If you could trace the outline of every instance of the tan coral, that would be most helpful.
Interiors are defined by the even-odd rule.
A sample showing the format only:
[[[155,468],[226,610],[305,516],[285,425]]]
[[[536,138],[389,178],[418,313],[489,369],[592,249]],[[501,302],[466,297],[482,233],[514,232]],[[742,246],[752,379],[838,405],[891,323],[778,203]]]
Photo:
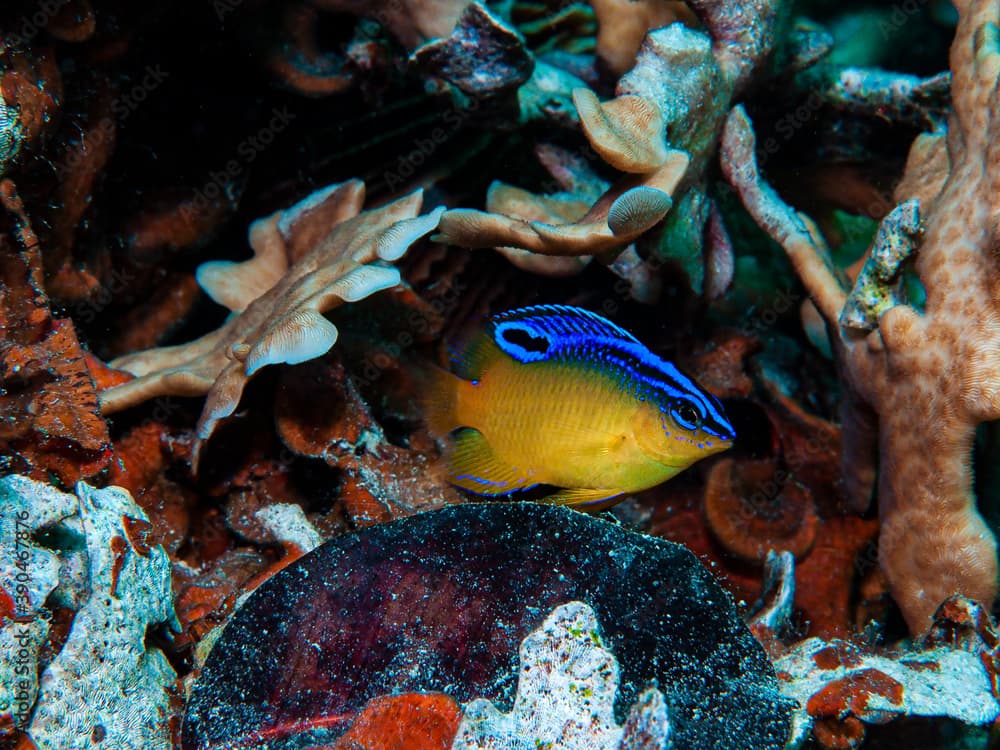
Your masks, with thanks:
[[[1000,96],[1000,47],[997,29],[1000,7],[985,0],[957,1],[960,19],[951,53],[953,109],[946,137],[924,137],[915,142],[897,200],[917,199],[924,230],[914,265],[927,294],[924,312],[899,303],[884,312],[872,332],[838,326],[838,317],[848,297],[848,287],[832,272],[825,245],[815,228],[760,182],[753,156],[754,138],[743,110],[735,110],[725,128],[723,164],[729,179],[758,223],[782,245],[828,325],[840,333],[836,345],[847,392],[844,426],[845,452],[860,507],[867,503],[871,487],[856,477],[874,477],[871,461],[879,453],[878,496],[881,524],[878,556],[893,593],[912,631],[925,631],[938,604],[958,592],[989,607],[997,592],[996,540],[976,510],[970,456],[977,424],[1000,418],[1000,223]]]
[[[514,247],[542,255],[575,257],[596,255],[627,245],[662,219],[672,207],[672,195],[685,173],[690,158],[685,152],[671,149],[666,145],[662,117],[655,105],[638,96],[624,96],[600,105],[590,90],[578,89],[574,94],[584,131],[593,147],[613,166],[633,172],[601,196],[582,217],[571,223],[550,223],[534,219],[532,213],[521,210],[515,216],[465,209],[448,210],[441,219],[439,239],[447,243],[470,247]],[[552,204],[552,197],[535,197],[540,209],[557,219],[567,215],[562,208]]]
[[[321,314],[346,302],[352,302],[399,283],[398,270],[381,262],[397,260],[413,242],[435,228],[443,208],[418,217],[423,197],[419,190],[381,207],[361,212],[365,186],[357,179],[319,190],[296,205],[253,223],[248,236],[256,256],[242,263],[216,262],[204,264],[199,270],[199,281],[210,295],[235,313],[220,329],[187,344],[150,350],[115,359],[111,365],[137,375],[136,379],[109,389],[100,394],[103,413],[111,413],[162,395],[208,396],[198,426],[199,439],[210,437],[218,421],[234,413],[248,379],[264,366],[281,363],[294,364],[323,355],[337,341],[337,328]]]
[[[598,23],[598,31],[596,45],[598,57],[614,75],[619,76],[626,72],[633,64],[644,37],[649,30],[666,26],[677,21],[695,24],[695,17],[684,2],[673,0],[590,0]]]
[[[550,224],[573,223],[584,217],[589,209],[589,204],[573,195],[558,195],[540,196],[523,189],[496,180],[487,191],[486,208],[489,213],[505,215],[526,221]],[[497,247],[498,251],[517,267],[528,272],[557,277],[575,275],[590,262],[592,256],[570,256],[566,257],[539,255],[517,247]]]
[[[571,93],[584,130],[594,150],[608,163],[620,171],[640,174],[654,171],[665,163],[668,157],[668,149],[664,137],[665,123],[658,105],[639,96],[623,95],[602,104],[594,92],[585,88],[577,88]]]

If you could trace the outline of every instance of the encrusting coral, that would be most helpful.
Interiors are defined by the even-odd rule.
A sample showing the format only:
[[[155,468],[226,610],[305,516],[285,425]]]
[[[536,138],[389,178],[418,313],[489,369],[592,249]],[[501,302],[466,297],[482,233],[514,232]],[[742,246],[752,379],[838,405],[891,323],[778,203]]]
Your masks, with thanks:
[[[815,746],[827,750],[861,747],[868,729],[904,717],[946,717],[965,725],[969,737],[984,736],[1000,714],[995,688],[998,671],[998,638],[994,623],[985,609],[961,596],[950,597],[937,611],[927,634],[884,649],[853,640],[812,637],[790,644],[781,637],[794,633],[797,569],[791,552],[770,553],[766,561],[762,601],[748,625],[771,655],[784,693],[797,704],[786,749]],[[942,747],[946,744],[926,735],[932,725],[917,723],[923,746]],[[905,741],[906,731],[894,736],[893,746],[914,746]]]
[[[151,630],[158,626],[175,628],[169,557],[163,547],[151,543],[149,518],[124,489],[113,486],[99,491],[80,481],[75,496],[14,474],[0,481],[2,550],[10,552],[0,560],[0,599],[15,600],[14,610],[0,616],[0,643],[14,633],[18,646],[0,651],[0,672],[14,689],[14,723],[28,731],[24,746],[45,750],[69,750],[90,747],[103,739],[110,747],[164,749],[174,746],[171,718],[180,702],[176,674],[163,652],[145,642]],[[49,634],[52,611],[64,607],[75,612],[65,642],[57,649],[58,633]],[[50,548],[33,540],[29,533],[48,536]],[[0,738],[4,737],[4,716],[0,713]],[[35,652],[40,640],[46,643],[45,651]]]
[[[443,208],[419,217],[423,193],[418,190],[381,207],[362,211],[365,193],[363,182],[352,180],[319,190],[293,206],[256,221],[249,230],[249,242],[256,256],[242,263],[220,261],[203,264],[198,270],[198,281],[211,297],[234,313],[221,328],[187,344],[145,351],[115,359],[111,365],[137,375],[136,379],[101,392],[101,409],[106,415],[162,395],[208,396],[196,430],[201,441],[210,437],[218,421],[234,413],[248,379],[265,366],[281,363],[296,364],[325,354],[338,337],[337,328],[321,314],[346,302],[353,302],[400,283],[398,269],[378,262],[398,260],[412,243],[436,227]]]
[[[938,605],[956,592],[989,606],[997,593],[996,540],[976,509],[970,457],[977,424],[1000,418],[1000,236],[1000,102],[997,94],[1000,77],[1000,9],[994,1],[964,0],[956,3],[961,15],[951,53],[953,111],[946,134],[921,135],[912,146],[905,176],[895,194],[904,207],[887,218],[869,263],[883,267],[862,283],[888,287],[878,296],[862,289],[851,292],[830,264],[825,243],[812,223],[787,205],[760,179],[755,161],[753,131],[742,108],[731,113],[723,139],[723,168],[752,216],[784,249],[832,333],[847,393],[844,400],[844,459],[858,509],[870,501],[876,448],[879,456],[878,498],[881,521],[879,560],[894,596],[913,632],[926,630]],[[892,268],[899,268],[898,252],[913,248],[915,222],[900,219],[900,210],[915,210],[923,228],[913,264],[927,295],[923,311],[894,298]],[[853,327],[866,298],[876,305],[868,314],[875,329]],[[841,319],[847,301],[854,312]]]
[[[15,471],[41,478],[54,477],[69,485],[97,474],[106,467],[111,457],[107,425],[99,414],[97,393],[88,373],[85,354],[72,321],[53,316],[44,287],[42,248],[13,183],[7,179],[0,182],[0,218],[13,220],[18,229],[15,237],[0,235],[0,415],[0,464],[6,472]]]

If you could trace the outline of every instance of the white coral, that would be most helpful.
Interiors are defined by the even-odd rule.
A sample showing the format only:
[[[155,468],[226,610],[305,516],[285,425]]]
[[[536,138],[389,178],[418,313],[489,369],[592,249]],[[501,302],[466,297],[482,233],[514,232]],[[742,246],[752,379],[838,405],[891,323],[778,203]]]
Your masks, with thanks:
[[[18,694],[14,708],[34,706],[27,732],[38,750],[70,750],[90,748],[97,742],[119,749],[166,750],[172,747],[169,726],[177,677],[161,650],[146,647],[147,627],[174,622],[169,559],[162,547],[147,544],[149,519],[124,489],[114,487],[98,490],[80,482],[75,497],[23,477],[8,477],[0,480],[0,585],[17,593],[18,564],[23,556],[32,579],[16,613],[31,621],[24,625],[0,622],[0,643],[32,627],[33,647],[25,653],[0,647],[1,685],[19,687],[21,682],[8,683],[6,677],[21,668],[30,688],[27,699]],[[62,591],[65,602],[81,601],[65,645],[41,674],[36,693],[37,647],[47,635],[47,615],[43,606],[48,593]],[[83,539],[84,552],[48,550],[38,545],[33,536],[39,529]],[[17,544],[17,531],[24,531],[22,546]],[[1,701],[13,700],[0,691]]]
[[[646,689],[633,707],[623,727],[614,721],[613,706],[619,683],[619,667],[614,654],[605,648],[594,611],[586,603],[575,601],[556,607],[540,628],[524,639],[519,649],[520,673],[513,711],[502,714],[489,700],[477,699],[467,705],[451,750],[650,750],[664,750],[670,743],[666,703],[661,693],[653,686]]]

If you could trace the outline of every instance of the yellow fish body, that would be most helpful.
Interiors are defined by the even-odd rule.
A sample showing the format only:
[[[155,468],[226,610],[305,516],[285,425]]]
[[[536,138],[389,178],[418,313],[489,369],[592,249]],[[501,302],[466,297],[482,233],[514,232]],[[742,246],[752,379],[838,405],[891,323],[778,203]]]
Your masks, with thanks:
[[[539,485],[552,485],[561,489],[546,499],[596,509],[612,505],[621,494],[645,489],[665,481],[702,458],[730,447],[735,434],[717,399],[649,350],[623,329],[590,311],[566,306],[539,306],[510,311],[491,318],[486,328],[456,363],[457,375],[438,370],[426,404],[430,428],[442,434],[457,430],[448,458],[451,482],[482,495],[498,495]]]

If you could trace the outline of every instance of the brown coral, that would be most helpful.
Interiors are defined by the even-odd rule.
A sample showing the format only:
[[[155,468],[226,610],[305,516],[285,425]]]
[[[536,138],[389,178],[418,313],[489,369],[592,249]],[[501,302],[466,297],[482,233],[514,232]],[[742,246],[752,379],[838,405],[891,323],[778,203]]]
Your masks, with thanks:
[[[264,366],[281,363],[296,364],[324,354],[335,342],[339,331],[321,313],[399,282],[398,270],[378,262],[397,260],[412,242],[436,227],[441,210],[418,217],[423,195],[419,190],[381,207],[362,212],[364,183],[354,180],[324,188],[295,205],[254,223],[248,237],[256,256],[242,263],[214,262],[201,265],[198,275],[200,284],[217,301],[236,313],[220,328],[189,344],[149,350],[117,359],[111,364],[137,375],[136,379],[101,393],[102,410],[108,414],[163,395],[208,395],[198,426],[198,438],[207,440],[220,420],[234,413],[248,379]]]
[[[111,456],[107,427],[98,410],[97,394],[72,322],[52,319],[41,281],[41,262],[38,243],[12,181],[6,180],[0,183],[0,201],[18,227],[20,247],[15,247],[7,234],[0,235],[0,449],[4,455],[4,468],[43,478],[53,475],[68,485],[96,474],[105,467]]]
[[[837,324],[849,290],[829,265],[826,246],[815,227],[760,182],[754,157],[754,137],[742,109],[731,114],[724,137],[724,169],[752,215],[783,247],[828,325],[839,333],[836,343],[848,394],[844,416],[845,454],[859,508],[868,503],[876,446],[879,454],[878,495],[881,523],[879,558],[893,594],[913,631],[926,630],[938,605],[956,592],[989,605],[997,592],[996,540],[976,510],[969,456],[977,424],[1000,418],[1000,275],[996,257],[1000,244],[1000,152],[1000,108],[996,84],[1000,78],[999,8],[989,1],[969,0],[957,3],[961,16],[951,54],[953,110],[946,137],[921,138],[915,145],[897,201],[916,198],[925,232],[916,252],[915,268],[928,295],[924,312],[900,303],[884,311],[871,333]],[[916,173],[933,175],[934,179],[920,180]]]
[[[589,89],[577,89],[574,97],[585,133],[594,148],[613,166],[632,173],[606,192],[576,222],[555,224],[468,209],[448,210],[441,219],[439,240],[467,247],[515,247],[542,255],[581,257],[599,254],[628,244],[663,218],[673,205],[671,196],[684,176],[688,162],[687,153],[667,148],[660,114],[655,104],[638,96],[624,96],[601,104]],[[542,208],[556,217],[562,213],[552,208],[551,199],[540,197],[538,201]]]
[[[715,537],[728,553],[740,560],[762,564],[770,550],[788,551],[800,559],[806,556],[814,544],[820,524],[810,493],[801,485],[788,479],[787,473],[775,468],[773,460],[748,460],[737,464],[733,459],[722,459],[711,468],[706,484],[704,508],[708,525]]]
[[[677,21],[692,23],[696,20],[685,2],[671,0],[591,0],[598,24],[597,55],[610,71],[618,76],[626,72],[634,62],[644,37],[649,30],[666,26]]]

